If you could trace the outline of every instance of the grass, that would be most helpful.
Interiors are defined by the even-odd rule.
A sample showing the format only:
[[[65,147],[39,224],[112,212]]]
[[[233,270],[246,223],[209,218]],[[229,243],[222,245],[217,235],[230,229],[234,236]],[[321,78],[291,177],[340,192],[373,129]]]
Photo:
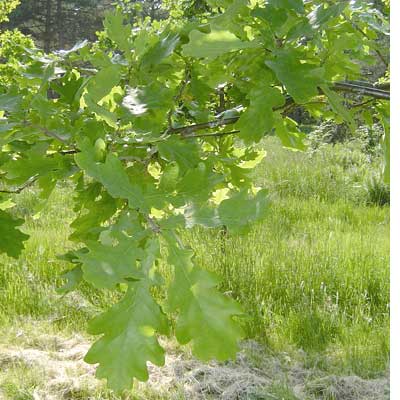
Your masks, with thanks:
[[[271,141],[266,144],[267,158],[257,171],[257,179],[264,186],[270,188],[272,200],[269,216],[246,236],[222,236],[213,231],[197,230],[187,233],[187,241],[195,248],[199,264],[222,275],[222,290],[229,292],[241,302],[247,312],[246,328],[249,336],[258,338],[277,351],[285,351],[289,348],[301,348],[309,354],[312,360],[319,359],[319,365],[331,370],[358,374],[364,378],[378,375],[387,368],[389,345],[388,331],[389,327],[389,208],[371,205],[369,189],[362,184],[377,172],[378,162],[370,163],[355,145],[326,146],[313,155],[289,152]]]
[[[240,301],[247,315],[242,321],[248,336],[264,343],[270,351],[283,352],[313,367],[324,369],[327,373],[356,374],[367,379],[383,375],[388,368],[389,346],[389,209],[387,205],[387,190],[376,178],[381,168],[380,161],[363,153],[356,141],[346,145],[324,146],[313,152],[296,153],[283,149],[275,140],[269,139],[263,145],[268,155],[256,170],[256,182],[270,190],[271,202],[270,211],[265,221],[254,227],[247,236],[222,235],[216,230],[195,229],[184,233],[185,242],[195,248],[198,265],[216,272],[221,276],[221,289]],[[46,208],[37,219],[32,216],[39,203],[33,190],[25,191],[18,197],[18,213],[27,216],[25,230],[32,235],[19,261],[0,257],[0,324],[3,331],[26,320],[43,321],[64,332],[82,332],[89,318],[112,303],[119,296],[105,291],[96,291],[84,284],[75,292],[63,297],[56,294],[55,288],[62,283],[58,274],[69,266],[55,257],[72,246],[67,239],[69,233],[68,224],[73,217],[71,200],[67,190],[60,189],[55,192]],[[22,392],[9,398],[30,399]],[[13,391],[12,378],[7,391]]]

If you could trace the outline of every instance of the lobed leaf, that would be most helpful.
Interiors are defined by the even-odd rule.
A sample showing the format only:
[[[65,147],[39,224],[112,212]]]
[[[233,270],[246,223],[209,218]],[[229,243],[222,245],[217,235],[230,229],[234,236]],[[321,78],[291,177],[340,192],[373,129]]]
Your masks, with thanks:
[[[117,391],[131,388],[133,378],[143,381],[148,380],[148,372],[147,361],[159,366],[165,365],[164,351],[157,341],[156,334],[168,334],[169,329],[167,319],[149,292],[149,286],[146,280],[131,283],[123,299],[109,310],[89,322],[89,333],[96,335],[103,334],[101,338],[92,346],[85,357],[85,361],[91,364],[99,363],[96,373],[97,378],[107,378],[109,387]]]
[[[287,50],[280,50],[275,52],[273,59],[265,62],[267,66],[271,68],[275,73],[277,77],[285,86],[288,92],[294,99],[299,104],[306,102],[318,94],[318,86],[325,83],[323,76],[324,71],[322,67],[318,67],[308,63],[301,63],[302,54]]]
[[[270,133],[274,125],[274,115],[273,108],[281,106],[285,103],[285,100],[279,89],[266,86],[264,87],[254,89],[249,93],[250,105],[240,118],[237,126],[240,131],[240,137],[244,139],[245,143],[259,142],[266,134]]]
[[[139,279],[141,272],[136,265],[136,261],[144,258],[143,250],[139,248],[135,240],[126,237],[119,240],[118,244],[114,246],[110,245],[106,245],[97,242],[88,244],[88,253],[80,254],[78,259],[82,264],[83,277],[88,282],[92,284],[97,288],[105,288],[112,289],[119,283],[125,283],[130,280]]]
[[[194,354],[202,360],[216,359],[221,361],[235,357],[238,347],[238,341],[243,335],[241,328],[233,317],[242,314],[242,310],[236,302],[218,292],[216,288],[218,281],[213,274],[195,267],[192,262],[193,252],[188,249],[181,248],[171,235],[166,237],[168,244],[168,262],[175,267],[174,279],[168,290],[168,304],[169,310],[178,312],[176,327],[176,337],[181,344],[192,342]]]
[[[17,227],[21,226],[25,221],[21,219],[15,219],[8,213],[0,209],[0,253],[5,253],[9,256],[17,259],[24,247],[23,242],[29,238],[29,235],[21,232]]]
[[[207,34],[196,30],[191,31],[189,35],[189,43],[182,46],[182,55],[198,58],[206,58],[213,59],[223,54],[244,49],[260,47],[257,42],[243,42],[232,33],[226,30],[219,30],[214,28],[211,32]]]

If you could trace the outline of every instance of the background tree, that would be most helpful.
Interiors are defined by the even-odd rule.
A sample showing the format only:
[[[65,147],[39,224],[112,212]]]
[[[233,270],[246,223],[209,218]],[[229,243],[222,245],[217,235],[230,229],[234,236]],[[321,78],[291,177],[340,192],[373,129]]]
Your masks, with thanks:
[[[116,5],[120,7],[129,18],[131,23],[138,19],[150,18],[150,20],[162,19],[167,17],[168,13],[165,8],[163,9],[161,0],[150,1],[146,0],[98,0],[22,0],[20,6],[10,15],[8,23],[3,26],[9,29],[17,28],[24,34],[31,35],[46,52],[57,49],[62,49],[73,46],[77,42],[84,39],[96,41],[96,32],[102,29],[102,23],[105,11],[111,9]],[[4,2],[9,10],[11,10],[10,2]]]
[[[58,48],[62,49],[74,44],[80,39],[96,40],[95,32],[101,28],[104,11],[109,5],[108,2],[89,0],[23,0],[20,5],[10,16],[8,24],[5,26],[11,29],[17,27],[21,32],[34,38],[39,46],[43,47],[46,52]]]

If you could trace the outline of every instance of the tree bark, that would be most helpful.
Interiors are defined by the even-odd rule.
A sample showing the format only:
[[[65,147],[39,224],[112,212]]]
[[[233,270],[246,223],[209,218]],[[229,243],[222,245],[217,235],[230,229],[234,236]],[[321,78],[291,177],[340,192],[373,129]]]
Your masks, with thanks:
[[[62,0],[57,0],[57,16],[56,23],[57,21],[58,39],[58,48],[63,50],[64,46],[64,22],[63,7]]]
[[[44,52],[49,53],[51,49],[51,37],[52,31],[51,16],[52,0],[46,0],[46,9],[45,22],[44,43]]]

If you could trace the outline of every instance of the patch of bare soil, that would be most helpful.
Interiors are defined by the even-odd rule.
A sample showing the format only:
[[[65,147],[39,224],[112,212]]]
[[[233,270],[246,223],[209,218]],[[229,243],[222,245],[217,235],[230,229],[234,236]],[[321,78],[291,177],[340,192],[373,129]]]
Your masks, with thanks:
[[[205,364],[190,358],[183,353],[169,352],[165,366],[160,368],[150,365],[150,379],[147,383],[138,385],[139,391],[150,390],[164,395],[178,390],[184,394],[184,398],[194,400],[212,399],[231,400],[282,399],[270,392],[270,387],[278,382],[285,382],[299,400],[318,399],[353,400],[383,400],[388,398],[388,378],[372,380],[364,380],[356,376],[324,376],[316,371],[303,368],[300,364],[285,361],[284,357],[279,358],[266,354],[262,347],[254,342],[250,341],[243,344],[243,348],[236,360],[224,363],[213,362]],[[84,363],[83,357],[90,345],[82,337],[76,336],[66,339],[54,336],[47,336],[26,347],[0,347],[0,373],[13,365],[20,365],[40,371],[43,377],[43,387],[35,389],[33,396],[35,400],[57,400],[74,398],[70,395],[89,388],[91,392],[102,385],[94,378],[95,367]]]

